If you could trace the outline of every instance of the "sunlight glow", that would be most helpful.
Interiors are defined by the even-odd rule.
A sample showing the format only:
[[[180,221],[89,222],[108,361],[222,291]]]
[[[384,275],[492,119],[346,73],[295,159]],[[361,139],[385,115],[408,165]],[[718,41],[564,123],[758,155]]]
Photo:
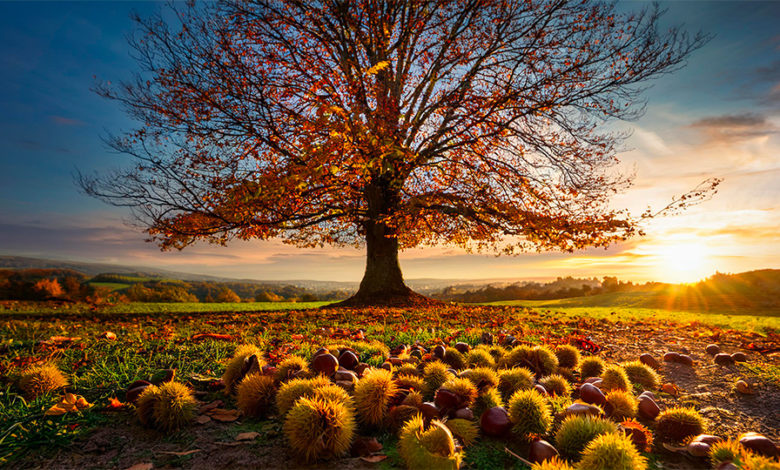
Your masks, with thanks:
[[[653,247],[652,252],[657,261],[657,267],[660,281],[677,283],[688,283],[700,281],[714,272],[712,255],[704,242],[693,240],[681,240]]]

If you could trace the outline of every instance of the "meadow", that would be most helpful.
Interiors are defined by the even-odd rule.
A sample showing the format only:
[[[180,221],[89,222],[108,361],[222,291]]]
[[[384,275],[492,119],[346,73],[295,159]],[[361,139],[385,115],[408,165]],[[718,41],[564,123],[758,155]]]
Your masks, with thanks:
[[[304,309],[302,304],[243,303],[239,304],[127,304],[98,312],[82,311],[72,306],[45,309],[33,304],[17,304],[3,312],[0,321],[0,461],[11,468],[46,467],[128,468],[136,464],[193,468],[256,465],[274,468],[288,465],[308,466],[289,445],[276,410],[257,418],[239,414],[235,395],[227,392],[221,379],[239,344],[256,344],[263,363],[277,367],[284,359],[295,355],[310,364],[321,346],[333,351],[349,348],[370,368],[399,370],[399,356],[411,361],[409,353],[398,353],[401,346],[421,347],[428,362],[436,345],[466,344],[469,348],[485,348],[486,334],[505,352],[519,345],[557,347],[574,344],[584,356],[595,355],[609,362],[634,360],[645,351],[659,359],[668,351],[687,351],[695,361],[695,373],[665,362],[659,371],[664,383],[674,385],[654,392],[661,407],[695,406],[708,421],[708,431],[731,438],[744,431],[757,431],[777,441],[780,417],[772,413],[780,403],[780,362],[770,349],[778,346],[777,318],[745,315],[726,316],[633,309],[532,309],[515,305],[443,306],[424,309]],[[176,381],[189,385],[199,403],[196,421],[170,432],[141,426],[126,393],[128,385],[141,379],[159,384],[174,369]],[[404,459],[399,454],[398,428],[362,424],[357,431],[361,439],[377,439],[373,452],[354,451],[340,458],[317,461],[327,468],[404,468]],[[58,415],[45,414],[63,398],[61,389],[30,398],[19,387],[19,376],[28,366],[55,363],[68,379],[67,391],[84,398],[91,406]],[[528,444],[518,439],[500,439],[482,435],[462,451],[463,468],[528,468],[517,456],[528,456]],[[721,369],[703,350],[709,342],[717,342],[723,350],[746,352],[749,361]],[[707,469],[706,461],[670,451],[659,445],[643,453],[648,460],[688,464]],[[550,397],[549,407],[558,414],[572,403],[574,396]],[[758,393],[737,396],[733,383],[745,378]],[[570,378],[575,385],[581,380],[575,373]],[[225,411],[216,416],[208,407]]]

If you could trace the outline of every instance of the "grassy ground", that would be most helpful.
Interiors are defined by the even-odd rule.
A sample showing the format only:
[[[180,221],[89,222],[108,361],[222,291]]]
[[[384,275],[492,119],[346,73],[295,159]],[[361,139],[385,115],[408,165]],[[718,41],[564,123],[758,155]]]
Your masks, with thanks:
[[[740,313],[697,312],[625,306],[592,306],[584,305],[590,297],[581,298],[533,301],[527,300],[495,302],[485,305],[498,305],[524,307],[552,311],[567,317],[574,317],[585,316],[600,319],[632,321],[640,320],[645,321],[653,320],[660,321],[670,320],[683,323],[698,322],[705,324],[709,324],[723,328],[756,331],[780,330],[780,316],[767,316],[760,312],[746,310]]]
[[[0,463],[13,468],[46,467],[125,468],[144,461],[155,465],[198,468],[221,466],[226,468],[253,465],[275,469],[295,460],[280,431],[280,419],[252,420],[191,426],[170,435],[142,429],[130,408],[117,412],[105,410],[112,397],[123,400],[126,386],[137,379],[159,380],[167,369],[176,369],[178,379],[186,383],[196,377],[219,377],[238,344],[257,343],[268,362],[275,363],[292,353],[309,359],[319,346],[336,347],[346,345],[356,348],[362,361],[378,367],[388,355],[388,347],[419,342],[429,348],[440,342],[478,344],[483,332],[512,334],[526,343],[560,344],[575,338],[589,337],[598,344],[623,344],[635,349],[608,349],[606,357],[615,361],[637,356],[636,348],[656,343],[657,355],[673,343],[702,353],[704,343],[715,340],[734,351],[747,341],[759,343],[768,339],[751,331],[771,328],[771,318],[741,316],[723,320],[718,317],[643,309],[562,309],[562,313],[509,306],[455,306],[408,310],[371,309],[357,310],[268,310],[275,307],[298,308],[325,304],[244,303],[240,304],[128,304],[106,316],[72,310],[68,316],[55,315],[63,310],[33,308],[0,318]],[[43,415],[62,395],[58,392],[27,401],[15,383],[21,371],[29,364],[52,361],[69,376],[68,391],[84,396],[94,407],[55,418]],[[466,451],[466,469],[525,468],[503,450],[508,446],[520,455],[527,455],[522,445],[484,438]],[[373,433],[384,446],[386,460],[377,465],[349,459],[327,463],[332,468],[399,468],[403,465],[395,447],[398,440],[392,432]],[[771,383],[777,380],[778,365],[761,362],[759,355],[751,352],[751,361],[746,369],[736,371]],[[223,400],[225,409],[235,408],[235,400],[218,389],[197,387],[200,401]],[[774,407],[778,388],[763,392],[754,403]],[[260,432],[258,440],[235,446],[236,434],[247,431]],[[765,427],[761,412],[752,408],[743,413]],[[223,340],[200,336],[201,332],[228,336]],[[723,321],[723,327],[737,330],[729,333],[711,324]],[[199,453],[178,455],[163,452],[186,452],[195,448]],[[116,335],[116,340],[104,338],[108,330]],[[691,382],[691,394],[700,382]],[[166,313],[202,312],[192,315]],[[663,458],[653,453],[651,459]]]
[[[0,314],[34,315],[45,314],[81,314],[90,313],[113,314],[166,314],[220,312],[247,312],[317,308],[330,303],[325,301],[311,302],[252,302],[230,303],[202,303],[194,302],[172,303],[155,303],[133,302],[101,307],[96,310],[87,304],[80,303],[68,304],[55,304],[43,302],[19,302],[11,301],[0,303]]]

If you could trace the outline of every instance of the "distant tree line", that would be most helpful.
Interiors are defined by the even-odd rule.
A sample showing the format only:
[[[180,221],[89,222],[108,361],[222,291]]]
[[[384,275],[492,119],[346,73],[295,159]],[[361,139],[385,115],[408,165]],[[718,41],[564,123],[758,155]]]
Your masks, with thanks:
[[[231,303],[256,301],[265,302],[284,302],[337,300],[346,299],[351,293],[346,291],[313,292],[301,287],[290,285],[261,284],[245,282],[189,281],[170,279],[151,278],[141,275],[104,273],[90,278],[77,271],[62,269],[32,269],[20,270],[0,269],[0,300],[31,300],[44,301],[49,300],[101,302],[198,302]]]
[[[458,286],[450,286],[430,296],[442,300],[455,302],[474,303],[515,300],[545,300],[578,297],[610,292],[633,290],[637,287],[630,281],[620,281],[615,277],[605,276],[601,282],[597,278],[581,279],[570,277],[559,277],[555,280],[547,283],[531,282],[520,282],[502,286],[490,285],[469,290]]]

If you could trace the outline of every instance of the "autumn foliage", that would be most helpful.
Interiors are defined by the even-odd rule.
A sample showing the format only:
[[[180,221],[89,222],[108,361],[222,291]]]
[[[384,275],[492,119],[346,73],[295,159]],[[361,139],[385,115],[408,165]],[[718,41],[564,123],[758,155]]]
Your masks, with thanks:
[[[627,187],[631,180],[615,172],[616,154],[622,136],[605,130],[604,121],[637,117],[641,112],[640,88],[647,80],[677,69],[688,55],[707,40],[701,35],[690,36],[676,27],[659,33],[657,8],[633,14],[618,12],[613,4],[594,1],[534,0],[372,1],[255,1],[176,7],[174,14],[138,20],[139,31],[131,42],[143,72],[134,80],[117,86],[98,85],[98,93],[120,102],[141,127],[111,141],[114,148],[135,158],[135,166],[100,178],[81,177],[84,190],[113,204],[132,207],[162,248],[182,248],[200,239],[223,244],[231,239],[276,238],[301,246],[367,244],[367,269],[356,299],[364,302],[384,296],[409,296],[398,263],[398,249],[440,243],[510,253],[533,249],[572,250],[588,246],[603,246],[639,233],[638,219],[607,206],[611,196]],[[674,202],[676,208],[694,201],[713,186],[703,186]]]

